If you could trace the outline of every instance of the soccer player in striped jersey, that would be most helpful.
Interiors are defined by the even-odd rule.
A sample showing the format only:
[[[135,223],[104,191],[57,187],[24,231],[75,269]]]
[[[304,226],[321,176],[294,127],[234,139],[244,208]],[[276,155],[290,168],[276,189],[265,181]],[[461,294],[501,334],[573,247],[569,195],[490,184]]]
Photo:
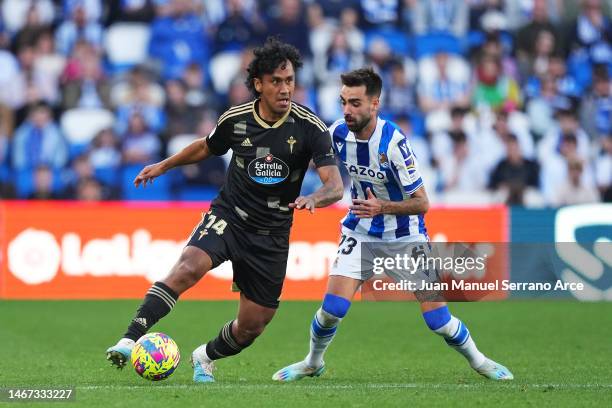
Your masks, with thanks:
[[[429,241],[424,222],[424,214],[430,206],[414,154],[406,137],[393,123],[379,118],[378,113],[382,79],[371,69],[360,69],[341,76],[343,85],[340,95],[344,116],[330,127],[333,147],[352,179],[351,191],[353,204],[342,222],[342,234],[337,259],[332,268],[328,282],[328,288],[321,307],[317,311],[312,321],[310,333],[310,350],[305,359],[280,370],[273,375],[273,381],[294,381],[306,377],[319,377],[325,369],[324,354],[335,335],[338,325],[348,312],[353,296],[362,283],[371,277],[374,272],[362,270],[362,243],[425,243]],[[446,303],[436,298],[417,296],[425,323],[435,333],[443,337],[447,344],[464,356],[475,371],[489,379],[498,380],[510,380],[514,377],[507,368],[489,359],[479,351],[465,324],[450,313]]]

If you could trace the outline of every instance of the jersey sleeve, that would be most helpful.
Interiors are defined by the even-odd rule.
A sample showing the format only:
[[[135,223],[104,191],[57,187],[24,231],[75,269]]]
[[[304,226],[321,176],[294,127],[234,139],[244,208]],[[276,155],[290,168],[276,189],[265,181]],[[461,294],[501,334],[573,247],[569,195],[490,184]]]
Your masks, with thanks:
[[[391,162],[391,168],[400,182],[404,190],[408,194],[412,194],[424,185],[418,168],[416,158],[405,136],[401,135],[401,139],[389,151],[389,158]]]
[[[232,133],[231,129],[230,120],[220,121],[207,137],[207,141],[208,147],[212,154],[218,156],[222,156],[228,151],[231,146],[231,139]]]
[[[312,158],[316,168],[331,165],[336,165],[336,156],[332,146],[330,133],[326,129],[323,131],[317,129],[313,131],[311,135],[310,146],[312,154]]]

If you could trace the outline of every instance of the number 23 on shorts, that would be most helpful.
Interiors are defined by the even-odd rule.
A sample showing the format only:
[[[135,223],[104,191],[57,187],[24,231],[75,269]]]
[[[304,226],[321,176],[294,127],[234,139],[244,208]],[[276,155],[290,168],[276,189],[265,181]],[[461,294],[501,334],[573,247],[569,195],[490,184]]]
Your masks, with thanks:
[[[356,239],[352,237],[347,237],[344,233],[343,235],[342,233],[340,242],[338,248],[338,254],[342,254],[347,255],[351,254],[354,248],[357,244],[357,240]]]

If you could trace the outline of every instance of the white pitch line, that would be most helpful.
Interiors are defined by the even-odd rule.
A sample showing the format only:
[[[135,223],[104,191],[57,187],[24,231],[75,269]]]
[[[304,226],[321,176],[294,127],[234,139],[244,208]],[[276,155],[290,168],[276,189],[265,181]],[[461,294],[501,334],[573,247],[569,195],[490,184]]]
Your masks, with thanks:
[[[475,389],[493,386],[493,383],[473,384],[427,384],[407,383],[403,384],[381,383],[375,384],[364,384],[346,385],[338,384],[334,385],[278,384],[213,384],[209,385],[211,390],[222,389],[276,389],[280,390],[291,389],[326,390],[359,389],[367,388],[370,389]],[[535,388],[570,389],[596,389],[601,388],[608,389],[612,389],[612,384],[514,384],[513,383],[494,383],[502,389],[524,389]],[[174,385],[100,385],[78,386],[75,388],[82,390],[127,389],[125,390],[140,389],[146,389],[150,390],[158,388],[165,389],[191,389],[199,387],[203,388],[208,386],[197,385],[180,384]]]

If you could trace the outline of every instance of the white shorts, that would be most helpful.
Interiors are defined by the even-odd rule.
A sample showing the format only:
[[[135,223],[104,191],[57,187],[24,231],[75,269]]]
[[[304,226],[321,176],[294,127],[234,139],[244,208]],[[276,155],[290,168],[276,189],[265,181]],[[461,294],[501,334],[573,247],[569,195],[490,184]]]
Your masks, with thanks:
[[[398,243],[420,243],[427,244],[429,241],[427,236],[422,234],[402,237],[391,241],[368,235],[357,233],[343,226],[341,232],[341,239],[338,249],[337,257],[332,266],[330,276],[342,276],[358,280],[366,281],[374,276],[374,272],[372,263],[368,261],[368,254],[362,254],[363,243],[391,244]]]

